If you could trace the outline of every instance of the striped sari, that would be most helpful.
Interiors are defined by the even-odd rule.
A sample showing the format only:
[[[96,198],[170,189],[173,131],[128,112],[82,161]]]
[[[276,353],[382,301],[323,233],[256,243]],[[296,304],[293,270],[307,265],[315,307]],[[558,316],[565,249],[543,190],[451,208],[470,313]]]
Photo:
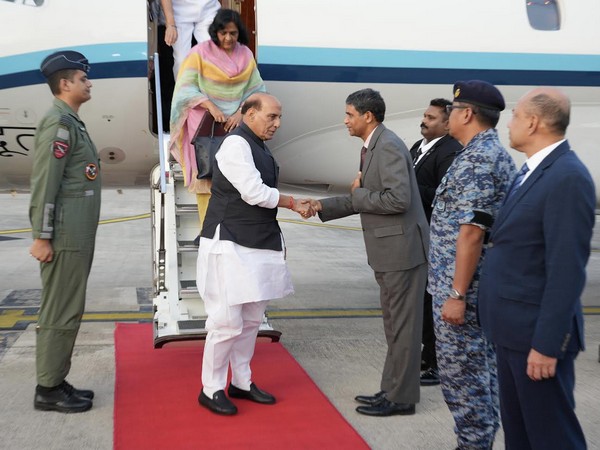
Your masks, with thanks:
[[[236,112],[243,101],[253,93],[266,90],[252,53],[247,47],[238,43],[230,56],[210,39],[193,47],[181,66],[177,78],[171,107],[170,126],[170,140],[169,149],[173,157],[182,166],[185,184],[191,192],[202,193],[210,193],[210,180],[196,180],[197,165],[194,147],[191,142],[197,127],[205,114],[210,114],[200,105],[209,99],[228,117]]]

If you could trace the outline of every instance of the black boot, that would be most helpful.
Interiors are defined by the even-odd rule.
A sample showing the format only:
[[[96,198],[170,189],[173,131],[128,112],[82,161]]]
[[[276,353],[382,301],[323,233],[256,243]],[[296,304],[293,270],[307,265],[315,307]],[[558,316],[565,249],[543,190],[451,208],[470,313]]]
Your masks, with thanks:
[[[84,412],[91,409],[93,402],[89,399],[79,397],[70,389],[62,383],[54,388],[48,388],[37,385],[34,400],[34,407],[36,410],[51,411],[56,411],[66,413],[73,413]]]

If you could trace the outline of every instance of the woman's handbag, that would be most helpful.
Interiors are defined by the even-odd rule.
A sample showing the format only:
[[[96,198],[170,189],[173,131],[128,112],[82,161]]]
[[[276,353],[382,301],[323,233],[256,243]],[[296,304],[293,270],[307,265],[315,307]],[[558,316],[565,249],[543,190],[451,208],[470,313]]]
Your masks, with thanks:
[[[223,123],[216,122],[210,113],[206,111],[199,125],[191,142],[195,149],[196,158],[198,170],[197,179],[211,178],[215,159],[215,155],[227,133]]]

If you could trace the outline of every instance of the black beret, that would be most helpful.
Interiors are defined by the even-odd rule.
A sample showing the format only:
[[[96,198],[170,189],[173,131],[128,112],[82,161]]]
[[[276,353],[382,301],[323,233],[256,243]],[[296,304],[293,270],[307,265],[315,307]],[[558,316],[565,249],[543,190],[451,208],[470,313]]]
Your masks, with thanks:
[[[493,85],[485,81],[479,80],[470,80],[468,81],[458,81],[454,84],[453,93],[453,99],[457,102],[464,102],[500,111],[505,110],[505,102],[503,97],[499,90]]]
[[[60,70],[71,69],[81,70],[87,73],[90,69],[88,61],[86,57],[80,53],[75,51],[66,50],[56,52],[46,57],[41,64],[40,69],[43,75],[47,78],[51,76],[54,73]]]

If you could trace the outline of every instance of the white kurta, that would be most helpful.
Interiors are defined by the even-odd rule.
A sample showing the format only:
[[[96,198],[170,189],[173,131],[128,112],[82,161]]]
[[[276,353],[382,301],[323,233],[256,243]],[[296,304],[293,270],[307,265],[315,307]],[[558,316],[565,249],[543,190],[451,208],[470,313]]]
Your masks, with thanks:
[[[220,226],[219,224],[212,239],[200,238],[197,269],[197,284],[199,293],[203,297],[208,318],[206,322],[207,335],[203,354],[202,375],[203,393],[209,397],[226,388],[228,368],[231,367],[233,385],[244,390],[249,390],[252,382],[251,361],[258,331],[268,300],[283,297],[293,293],[291,278],[285,262],[285,251],[278,251],[248,248],[226,240],[219,240]],[[243,200],[249,204],[271,209],[276,208],[279,201],[279,191],[266,186],[254,164],[251,149],[247,141],[239,136],[228,136],[216,156],[222,173],[240,193]]]
[[[212,239],[201,237],[197,263],[197,287],[202,298],[209,300],[226,300],[228,305],[237,305],[245,303],[282,298],[294,292],[289,272],[285,260],[285,251],[247,248],[230,241],[219,239],[220,225]],[[234,135],[226,138],[216,156],[221,171],[227,179],[240,193],[243,200],[249,204],[267,208],[276,208],[279,201],[279,191],[264,184],[258,171],[255,166],[250,146],[244,138]]]

